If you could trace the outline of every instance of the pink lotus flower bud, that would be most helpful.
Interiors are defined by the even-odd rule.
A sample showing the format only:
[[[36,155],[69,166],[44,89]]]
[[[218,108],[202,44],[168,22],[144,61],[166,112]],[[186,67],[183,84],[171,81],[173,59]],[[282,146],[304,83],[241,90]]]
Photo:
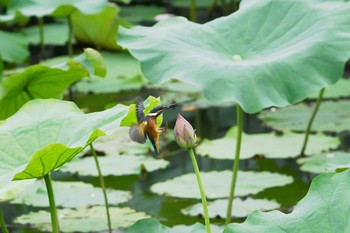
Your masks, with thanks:
[[[175,140],[181,148],[185,149],[189,149],[194,147],[197,143],[197,138],[195,132],[195,131],[189,122],[183,117],[179,114],[178,114],[176,122],[174,129],[174,136]]]

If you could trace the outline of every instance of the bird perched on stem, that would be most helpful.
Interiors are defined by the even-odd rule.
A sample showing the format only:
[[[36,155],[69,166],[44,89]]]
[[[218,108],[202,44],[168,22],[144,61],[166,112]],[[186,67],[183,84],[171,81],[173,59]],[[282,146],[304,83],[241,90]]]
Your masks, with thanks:
[[[136,115],[138,123],[131,126],[129,130],[129,135],[132,140],[138,143],[142,144],[146,142],[146,139],[149,139],[156,154],[158,154],[159,150],[158,143],[159,135],[167,130],[168,126],[167,121],[165,127],[158,127],[157,122],[157,117],[163,113],[166,110],[176,107],[176,104],[164,105],[157,106],[152,109],[146,116],[144,113],[144,107],[142,98],[137,98],[136,105]]]

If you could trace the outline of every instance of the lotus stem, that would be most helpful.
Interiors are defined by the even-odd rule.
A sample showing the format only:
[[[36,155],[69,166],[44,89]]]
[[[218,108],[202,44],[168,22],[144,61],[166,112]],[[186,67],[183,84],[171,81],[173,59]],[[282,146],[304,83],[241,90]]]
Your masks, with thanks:
[[[191,149],[188,149],[192,162],[196,176],[201,196],[203,209],[205,222],[206,228],[207,233],[211,233],[210,223],[207,204],[206,197],[203,184],[201,179],[199,170],[198,166],[193,150],[193,148],[189,148]]]
[[[74,54],[73,47],[73,27],[71,17],[70,15],[67,16],[68,24],[68,37],[67,46],[68,54],[69,58],[73,58],[73,52]],[[75,84],[71,84],[68,90],[68,92],[69,100],[72,101],[74,100],[73,89],[73,85]]]
[[[309,120],[305,134],[304,140],[301,152],[300,151],[300,156],[304,156],[307,146],[310,132],[311,132],[312,125],[313,123],[320,106],[321,102],[323,98],[323,93],[324,95],[325,88],[322,88],[319,93],[317,101],[311,116]]]
[[[71,17],[70,15],[67,16],[68,22],[68,37],[67,46],[69,58],[72,58],[73,56],[73,27]]]
[[[191,0],[190,13],[190,20],[194,22],[196,22],[197,18],[196,11],[196,0]]]
[[[236,106],[237,122],[237,138],[236,145],[235,156],[233,164],[233,168],[231,184],[228,202],[227,212],[225,224],[229,224],[231,222],[232,210],[234,196],[239,166],[240,153],[242,137],[243,125],[243,111],[241,107],[237,104]]]
[[[57,213],[53,190],[51,181],[50,174],[49,173],[44,176],[46,187],[47,190],[50,207],[51,218],[52,232],[55,233],[59,233],[59,225]]]
[[[109,233],[112,233],[112,229],[110,216],[108,200],[106,189],[105,185],[104,178],[101,171],[98,159],[96,152],[93,147],[92,143],[91,142],[90,147],[91,151],[95,161],[96,166],[98,173],[99,179],[103,194],[104,198],[105,205],[106,211],[107,220],[108,224]]]
[[[3,233],[9,233],[8,229],[7,229],[4,218],[1,207],[0,209],[0,222],[1,228]]]
[[[39,31],[40,43],[41,59],[45,59],[45,52],[44,45],[45,41],[44,38],[44,28],[43,17],[39,17],[38,19]]]

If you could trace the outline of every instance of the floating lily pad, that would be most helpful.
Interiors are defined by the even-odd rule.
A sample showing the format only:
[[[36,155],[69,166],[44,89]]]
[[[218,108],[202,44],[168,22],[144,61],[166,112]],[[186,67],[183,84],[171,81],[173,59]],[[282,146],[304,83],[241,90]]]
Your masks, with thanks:
[[[102,190],[99,188],[94,187],[90,184],[85,183],[81,182],[63,182],[56,181],[52,182],[53,188],[55,195],[55,200],[56,206],[71,208],[94,206],[104,206],[104,200]],[[15,199],[10,203],[31,205],[37,207],[49,207],[48,195],[44,181],[38,181],[32,185],[28,185],[24,191],[16,195]],[[131,192],[127,191],[124,191],[107,189],[108,201],[109,205],[117,205],[126,202],[131,199]]]
[[[99,232],[104,230],[108,230],[105,207],[93,207],[91,208],[79,208],[75,210],[71,209],[58,209],[58,215],[60,226],[60,232]],[[148,217],[145,213],[141,212],[136,212],[135,210],[128,208],[124,208],[110,207],[109,209],[111,218],[112,228],[115,229],[121,228],[125,228],[131,225],[138,220]],[[52,230],[50,216],[50,212],[44,211],[37,212],[30,212],[29,214],[20,216],[15,219],[15,222],[21,224],[28,224],[32,225],[36,229],[43,231],[49,232]]]
[[[314,108],[314,104],[308,106],[302,103],[297,105],[288,107],[283,109],[279,109],[275,111],[265,111],[259,114],[259,118],[263,121],[263,123],[275,129],[283,130],[306,131],[308,121],[311,115]],[[344,100],[339,101],[323,101],[320,106],[319,110],[313,123],[312,128],[313,131],[340,132],[345,131],[350,129],[350,101]]]
[[[273,211],[264,213],[260,212],[255,212],[249,215],[246,221],[241,224],[234,223],[229,225],[225,228],[224,233],[259,233],[263,232],[276,233],[304,233],[325,232],[329,233],[348,232],[350,221],[348,217],[350,201],[350,170],[340,173],[329,173],[318,176],[313,181],[307,194],[296,206],[290,214],[286,214],[279,211]]]
[[[68,38],[68,27],[67,23],[55,23],[53,24],[46,24],[43,26],[44,36],[44,41],[45,45],[63,45],[67,42]],[[35,44],[39,44],[40,42],[39,26],[33,26],[23,29],[22,31],[24,35],[24,39],[28,42],[26,43]]]
[[[121,50],[120,46],[115,43],[115,39],[116,35],[119,25],[119,19],[118,21],[119,13],[119,7],[113,4],[107,5],[104,9],[96,14],[92,14],[86,15],[85,13],[78,11],[73,12],[71,16],[73,27],[73,31],[75,36],[77,40],[85,43],[92,44],[99,48],[102,48],[116,50]]]
[[[107,72],[105,79],[96,78],[86,79],[81,80],[80,82],[76,84],[76,88],[78,92],[87,93],[93,93],[97,94],[106,93],[113,93],[118,92],[124,90],[136,90],[141,88],[144,84],[143,76],[141,72],[139,62],[130,55],[126,53],[113,53],[103,51],[101,54],[104,60],[106,66]]]
[[[240,159],[248,159],[256,155],[260,155],[269,158],[286,158],[297,157],[300,153],[303,142],[305,136],[302,134],[288,132],[281,135],[277,135],[274,133],[252,134],[243,134],[243,140],[241,148],[241,154]],[[223,138],[211,140],[205,139],[197,148],[197,153],[203,156],[208,156],[215,159],[234,159],[234,154],[236,142],[236,135],[237,127],[232,127]],[[332,149],[337,148],[341,141],[337,137],[332,137],[321,134],[316,134],[314,135],[310,135],[307,149],[306,150],[306,154],[313,154]]]
[[[205,233],[207,232],[204,225],[197,223],[191,226],[179,225],[181,226],[175,226],[170,228],[166,227],[160,223],[157,219],[153,218],[149,218],[145,219],[142,219],[138,221],[133,225],[127,229],[125,233],[151,233],[149,232],[156,233]],[[211,227],[212,233],[221,233],[222,231],[222,227],[211,225]]]
[[[15,113],[22,105],[31,100],[34,99],[62,98],[64,91],[73,83],[92,74],[103,76],[105,73],[105,69],[103,61],[98,52],[92,49],[85,49],[83,54],[60,64],[50,67],[42,65],[36,65],[30,66],[18,73],[5,78],[3,82],[0,85],[0,119],[5,119]]]
[[[196,224],[188,226],[186,225],[177,225],[173,227],[168,228],[169,230],[169,232],[167,233],[205,233],[207,232],[206,228],[203,224],[199,223],[194,223]],[[211,233],[222,233],[223,229],[224,229],[223,227],[211,224]]]
[[[258,210],[270,210],[279,208],[281,206],[277,202],[268,200],[247,198],[248,199],[243,200],[239,198],[235,198],[233,203],[234,209],[231,216],[241,218],[245,217],[252,212]],[[209,215],[210,218],[222,217],[222,218],[226,217],[226,211],[228,203],[228,199],[221,199],[208,203]],[[182,212],[186,215],[195,216],[202,215],[203,217],[203,208],[202,204],[196,204],[183,209]]]
[[[13,33],[2,31],[0,31],[0,55],[3,60],[10,63],[15,63],[19,64],[24,62],[28,57],[29,55],[28,44],[25,40],[24,42],[22,35],[21,35],[17,33]]]
[[[103,175],[107,176],[110,175],[116,176],[127,175],[138,175],[141,173],[142,169],[146,169],[146,171],[151,172],[161,169],[165,168],[169,165],[168,161],[161,159],[155,159],[149,156],[137,155],[116,155],[112,156],[99,157],[99,161]],[[93,157],[86,157],[88,158],[78,159],[66,164],[61,170],[65,172],[76,173],[82,176],[98,176],[95,163]]]
[[[120,28],[118,35],[118,43],[129,50],[129,52],[141,62],[142,71],[146,78],[153,82],[163,83],[170,79],[177,79],[195,86],[203,91],[206,98],[210,101],[216,103],[231,101],[237,102],[245,112],[254,113],[271,106],[283,107],[298,102],[324,87],[334,84],[342,76],[345,62],[349,59],[350,35],[350,17],[348,3],[343,2],[303,1],[287,0],[283,1],[267,0],[246,0],[241,3],[238,11],[226,17],[222,17],[202,25],[191,22],[182,17],[174,17],[160,22],[152,27],[135,27],[130,29]]]
[[[41,17],[49,15],[56,16],[60,17],[69,15],[76,10],[78,10],[86,14],[92,14],[97,13],[103,10],[107,3],[107,0],[77,0],[73,1],[61,0],[50,1],[42,0],[33,0],[29,1],[25,0],[18,0],[14,1],[10,1],[10,3],[7,10],[9,14],[16,12],[21,14],[25,16],[32,16]]]
[[[298,163],[301,165],[300,169],[304,171],[306,171],[314,173],[321,173],[333,171],[336,171],[337,169],[350,168],[350,153],[339,151],[333,151],[335,152],[330,152],[323,154],[316,155],[309,157],[298,159]]]
[[[275,173],[265,172],[239,171],[236,186],[236,196],[245,196],[251,194],[255,194],[267,188],[285,185],[294,182],[292,177]],[[157,183],[151,186],[151,191],[158,194],[163,195],[182,198],[188,198],[199,199],[200,195],[197,183],[195,173],[189,173],[163,182]],[[201,175],[206,193],[207,198],[212,199],[228,197],[232,174],[232,171],[213,171],[211,172],[202,172]]]
[[[343,97],[349,97],[350,95],[350,79],[339,79],[339,81],[333,85],[326,88],[324,94],[323,93],[323,98],[328,99],[335,99]],[[309,95],[309,99],[317,99],[319,95],[319,92],[317,92],[310,96]]]
[[[0,157],[2,158],[0,162],[0,189],[5,189],[13,184],[12,179],[16,180],[29,179],[41,177],[60,167],[66,162],[70,160],[98,137],[106,134],[110,134],[118,129],[122,118],[126,115],[127,107],[118,105],[113,108],[100,112],[85,114],[71,102],[50,99],[48,100],[34,100],[27,103],[13,116],[9,118],[0,127]]]

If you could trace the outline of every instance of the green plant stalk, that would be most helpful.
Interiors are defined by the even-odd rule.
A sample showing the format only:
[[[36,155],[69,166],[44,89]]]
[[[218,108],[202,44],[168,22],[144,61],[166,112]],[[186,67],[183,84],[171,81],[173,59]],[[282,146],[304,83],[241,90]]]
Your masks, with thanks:
[[[67,16],[68,24],[68,37],[67,46],[68,54],[69,58],[73,58],[73,52],[74,54],[73,47],[73,27],[71,17],[70,15]],[[74,84],[73,84],[69,86],[68,92],[69,100],[72,101],[74,101],[73,88]]]
[[[101,171],[99,163],[96,152],[94,149],[92,144],[90,144],[90,147],[92,154],[94,158],[98,173],[99,177],[100,184],[103,192],[104,199],[106,211],[107,220],[108,224],[109,233],[112,233],[112,229],[110,216],[108,200],[104,179]]]
[[[9,233],[5,223],[4,217],[2,211],[1,207],[0,210],[0,222],[1,228],[3,233]]]
[[[190,13],[190,20],[194,22],[196,22],[197,18],[196,11],[196,0],[191,0]]]
[[[68,22],[68,36],[67,47],[69,58],[72,58],[73,56],[73,28],[72,21],[70,15],[67,16]]]
[[[322,88],[319,93],[319,95],[315,106],[311,116],[309,120],[305,134],[303,145],[300,154],[300,156],[304,156],[307,147],[308,141],[312,126],[313,123],[318,111],[323,98],[323,93],[324,95],[325,88]]]
[[[229,196],[227,209],[227,213],[226,217],[225,224],[229,224],[231,222],[232,210],[234,196],[237,177],[239,165],[240,153],[242,137],[243,125],[243,111],[241,107],[237,104],[236,108],[237,120],[237,137],[235,155],[233,166],[232,177]]]
[[[44,177],[49,200],[51,217],[52,231],[54,233],[59,233],[59,225],[57,213],[53,190],[51,181],[50,174],[46,174]]]
[[[45,42],[44,37],[44,28],[43,17],[40,17],[38,18],[39,30],[40,44],[41,58],[45,58],[44,43]]]
[[[211,233],[210,222],[209,218],[208,209],[205,192],[204,189],[200,175],[199,169],[197,164],[195,156],[193,150],[193,148],[191,148],[188,150],[191,158],[194,169],[196,176],[200,192],[202,201],[204,216],[206,228],[207,233]]]

